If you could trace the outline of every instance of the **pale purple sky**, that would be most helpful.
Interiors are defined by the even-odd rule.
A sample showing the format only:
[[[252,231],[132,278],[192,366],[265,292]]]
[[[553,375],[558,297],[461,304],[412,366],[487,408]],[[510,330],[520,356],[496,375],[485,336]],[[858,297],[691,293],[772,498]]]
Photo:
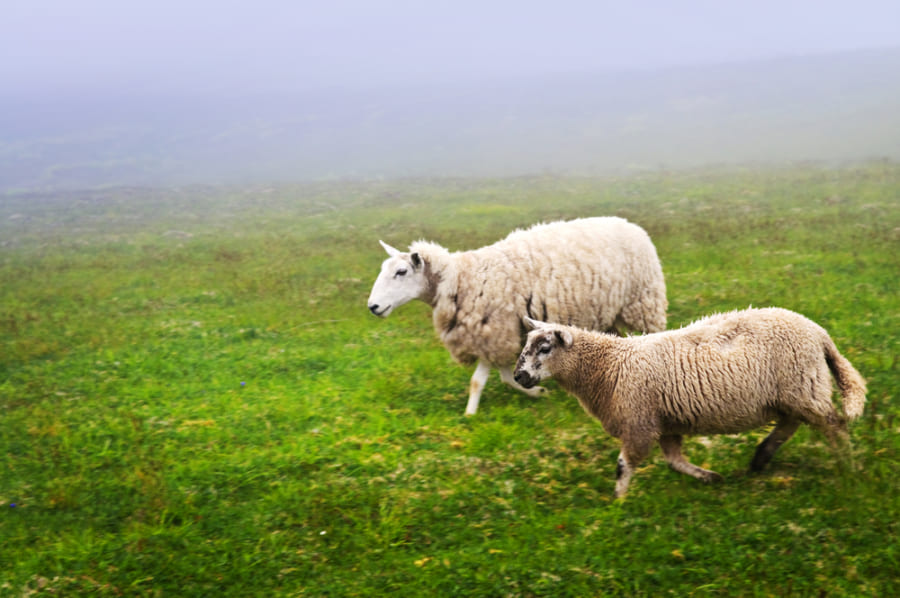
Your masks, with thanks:
[[[360,0],[195,0],[4,0],[0,16],[0,94],[32,91],[59,92],[115,88],[202,91],[309,89],[334,86],[365,87],[384,84],[473,80],[536,73],[642,68],[715,63],[900,45],[900,0],[761,0],[738,2],[703,0],[658,1],[518,0],[400,0],[396,1]]]

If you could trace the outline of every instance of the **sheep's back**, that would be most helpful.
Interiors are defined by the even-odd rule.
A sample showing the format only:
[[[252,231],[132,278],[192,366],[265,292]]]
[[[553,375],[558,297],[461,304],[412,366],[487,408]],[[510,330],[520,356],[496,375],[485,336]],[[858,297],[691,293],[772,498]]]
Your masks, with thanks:
[[[520,300],[519,313],[533,318],[595,330],[609,330],[624,307],[636,301],[642,292],[649,287],[661,287],[664,296],[664,282],[655,249],[649,237],[643,229],[619,217],[583,219],[537,226],[525,231],[517,231],[493,247],[501,256],[497,261],[515,264],[511,269],[510,294]]]
[[[762,425],[784,413],[828,415],[831,411],[831,381],[823,351],[823,329],[804,317],[786,310],[764,309],[716,315],[682,329],[636,341],[646,346],[629,365],[629,387],[659,405],[659,415],[672,433],[731,433]]]
[[[477,250],[455,254],[455,265],[458,278],[456,295],[452,297],[454,314],[441,334],[442,340],[456,359],[464,363],[483,358],[496,365],[512,364],[521,349],[524,332],[521,322],[524,316],[596,330],[608,330],[613,326],[622,308],[635,300],[647,286],[662,287],[663,298],[665,294],[661,269],[652,243],[644,230],[620,218],[590,218],[566,222],[550,223],[511,233],[506,239]]]

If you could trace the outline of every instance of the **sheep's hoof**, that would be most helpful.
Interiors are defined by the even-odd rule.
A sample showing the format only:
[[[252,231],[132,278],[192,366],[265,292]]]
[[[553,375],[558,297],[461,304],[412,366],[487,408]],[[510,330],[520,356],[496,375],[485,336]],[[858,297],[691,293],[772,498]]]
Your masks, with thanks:
[[[716,472],[710,471],[706,471],[701,479],[706,483],[718,483],[723,481],[724,477],[720,474]]]

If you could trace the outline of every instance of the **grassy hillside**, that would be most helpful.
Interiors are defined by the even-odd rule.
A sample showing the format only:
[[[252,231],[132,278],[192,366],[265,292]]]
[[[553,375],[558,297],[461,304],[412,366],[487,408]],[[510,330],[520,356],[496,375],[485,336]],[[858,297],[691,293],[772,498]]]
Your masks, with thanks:
[[[884,596],[900,594],[900,499],[897,495],[900,296],[900,165],[882,162],[836,170],[809,167],[654,174],[624,178],[430,179],[249,188],[115,189],[54,196],[13,195],[0,202],[0,555],[0,595],[292,596],[453,595],[481,596],[688,595],[757,596]],[[657,450],[637,474],[625,501],[612,501],[617,444],[553,383],[548,398],[535,400],[513,392],[491,376],[477,417],[463,418],[469,369],[454,365],[435,337],[426,305],[409,304],[384,321],[367,314],[365,300],[383,257],[378,238],[399,247],[424,236],[454,249],[477,247],[536,221],[585,215],[621,215],[644,226],[655,240],[667,279],[672,328],[714,311],[771,304],[796,309],[823,325],[870,384],[867,411],[851,430],[858,471],[842,476],[822,436],[803,427],[760,476],[745,473],[754,447],[765,432],[686,441],[688,457],[725,475],[725,482],[710,487],[667,469]]]

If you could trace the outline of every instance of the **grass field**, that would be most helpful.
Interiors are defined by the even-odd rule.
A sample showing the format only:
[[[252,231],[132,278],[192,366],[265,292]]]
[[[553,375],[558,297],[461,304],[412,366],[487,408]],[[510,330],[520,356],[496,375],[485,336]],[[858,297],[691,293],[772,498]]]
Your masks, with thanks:
[[[262,188],[108,189],[54,196],[0,197],[0,595],[5,596],[887,596],[900,594],[900,403],[900,342],[900,164],[880,162],[834,169],[804,166],[663,173],[592,179],[553,177],[284,185]],[[378,238],[400,247],[424,236],[455,250],[480,246],[537,221],[586,215],[622,215],[646,228],[656,244],[667,278],[670,328],[717,310],[775,305],[797,310],[823,325],[870,384],[866,414],[851,428],[857,472],[842,475],[822,436],[803,427],[759,476],[745,473],[755,445],[765,432],[686,441],[688,457],[725,475],[725,482],[711,487],[667,469],[657,449],[638,472],[624,501],[612,501],[617,443],[552,382],[547,398],[531,399],[506,388],[493,373],[476,417],[463,417],[469,369],[454,364],[434,335],[427,306],[416,301],[382,321],[366,312],[366,298],[383,257]]]

